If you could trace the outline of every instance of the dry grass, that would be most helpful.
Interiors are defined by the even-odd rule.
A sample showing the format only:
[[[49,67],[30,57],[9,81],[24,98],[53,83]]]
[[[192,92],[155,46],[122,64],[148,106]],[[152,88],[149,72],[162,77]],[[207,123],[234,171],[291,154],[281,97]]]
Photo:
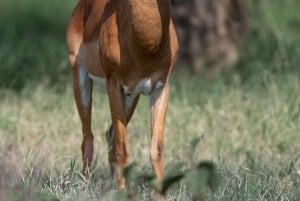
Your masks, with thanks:
[[[299,172],[299,112],[300,99],[296,94],[300,87],[299,79],[292,75],[283,77],[271,77],[266,88],[258,88],[260,84],[240,86],[237,80],[226,86],[223,81],[211,82],[194,77],[189,79],[175,75],[173,79],[170,103],[166,127],[166,140],[165,153],[167,169],[180,162],[184,164],[181,170],[185,170],[195,166],[198,160],[211,160],[216,162],[223,177],[219,190],[214,194],[207,193],[207,200],[223,200],[227,198],[231,200],[296,200],[300,177]],[[1,153],[1,175],[9,175],[1,179],[1,196],[5,196],[9,201],[10,193],[15,196],[15,189],[21,188],[21,195],[33,200],[32,196],[40,197],[51,196],[60,200],[111,200],[110,196],[120,195],[111,190],[111,186],[107,160],[107,148],[104,132],[108,128],[110,121],[107,98],[105,94],[95,86],[93,121],[93,129],[95,137],[95,163],[91,169],[92,175],[87,184],[80,173],[81,166],[80,151],[81,136],[79,119],[73,101],[71,86],[67,86],[64,93],[59,93],[51,88],[43,87],[34,90],[30,87],[23,90],[23,94],[18,95],[9,91],[3,92],[0,109],[1,129],[2,139],[0,143]],[[151,171],[149,161],[150,136],[148,102],[147,98],[143,96],[129,127],[129,138],[131,146],[131,161],[137,161],[137,172]],[[175,185],[168,195],[168,200],[189,200],[191,195],[184,182]],[[134,183],[139,200],[146,200],[153,199],[153,189],[145,182]],[[200,136],[200,143],[195,149],[191,149],[191,141]],[[286,83],[283,87],[277,82]],[[209,89],[204,85],[211,85]]]
[[[284,15],[279,15],[275,11],[281,8],[278,2],[270,7],[260,7],[265,15],[264,22],[261,15],[254,14],[250,28],[261,31],[263,22],[273,28],[274,34],[265,29],[257,35],[252,35],[249,49],[250,59],[243,63],[243,69],[235,71],[211,81],[204,80],[200,75],[189,76],[177,71],[172,77],[170,102],[165,131],[166,141],[165,146],[166,172],[186,172],[196,166],[199,161],[208,160],[215,162],[222,177],[221,184],[214,194],[204,188],[204,200],[222,201],[226,200],[235,201],[247,200],[264,201],[298,201],[300,197],[300,146],[299,142],[300,118],[300,85],[298,65],[299,41],[295,29],[298,19],[290,17],[287,8]],[[125,192],[113,190],[109,174],[107,158],[107,147],[104,132],[109,127],[110,121],[107,97],[103,91],[95,87],[93,118],[93,129],[95,137],[95,161],[91,169],[91,177],[86,182],[80,173],[81,167],[80,145],[81,141],[80,123],[73,99],[70,71],[67,60],[64,38],[64,27],[75,1],[62,2],[57,0],[42,3],[36,0],[18,2],[13,0],[0,2],[1,19],[0,48],[0,201],[52,200],[71,201],[102,200],[122,200],[123,195],[128,192],[139,200],[154,200],[154,191],[150,183],[142,180],[130,182],[132,186]],[[139,174],[151,172],[149,160],[150,137],[149,116],[149,104],[146,97],[142,97],[128,130],[131,147],[131,162],[138,162],[135,171]],[[167,201],[192,200],[190,180],[185,179],[171,187],[167,194]],[[292,13],[298,13],[296,1],[292,0],[294,9]],[[198,146],[192,146],[194,139],[200,139]],[[276,21],[282,27],[277,31]],[[18,12],[10,12],[13,8]]]

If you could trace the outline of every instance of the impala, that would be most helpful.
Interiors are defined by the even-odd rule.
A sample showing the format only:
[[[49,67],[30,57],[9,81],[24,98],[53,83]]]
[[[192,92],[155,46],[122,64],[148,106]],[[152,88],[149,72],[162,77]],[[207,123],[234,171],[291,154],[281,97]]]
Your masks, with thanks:
[[[162,177],[164,165],[163,149],[164,139],[164,129],[169,93],[169,77],[176,59],[178,48],[177,36],[170,15],[170,0],[80,0],[74,9],[68,25],[66,35],[69,54],[69,60],[72,68],[74,95],[76,104],[82,125],[83,140],[81,145],[84,173],[93,160],[93,136],[91,128],[92,88],[93,82],[104,85],[108,94],[112,123],[107,132],[107,137],[109,145],[108,155],[111,173],[117,180],[119,189],[125,188],[125,180],[121,173],[116,168],[125,168],[130,153],[127,134],[127,125],[133,114],[141,93],[150,96],[151,119],[151,149],[150,158],[152,167],[158,179]]]

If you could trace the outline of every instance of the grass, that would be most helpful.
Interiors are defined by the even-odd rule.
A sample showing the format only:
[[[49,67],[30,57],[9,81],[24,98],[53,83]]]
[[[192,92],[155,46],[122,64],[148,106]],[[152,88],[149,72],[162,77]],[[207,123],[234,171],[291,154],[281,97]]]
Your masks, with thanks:
[[[201,75],[191,76],[181,72],[174,72],[171,82],[171,94],[165,132],[165,147],[166,173],[185,172],[196,167],[199,161],[207,160],[215,162],[222,179],[218,188],[214,193],[204,188],[203,197],[207,200],[219,201],[228,200],[236,201],[245,200],[266,201],[273,200],[300,201],[300,146],[299,142],[300,118],[300,82],[298,66],[299,38],[284,20],[272,21],[274,15],[282,8],[277,4],[261,7],[268,13],[259,17],[269,22],[271,29],[267,27],[254,35],[259,22],[252,19],[250,40],[258,43],[249,47],[249,53],[236,70],[223,74],[213,80],[206,80]],[[80,173],[81,167],[80,145],[81,141],[80,123],[73,99],[71,79],[64,42],[64,28],[75,1],[61,2],[57,0],[41,3],[36,0],[25,2],[0,2],[0,26],[5,28],[0,33],[0,200],[11,201],[28,200],[62,200],[124,200],[122,192],[113,190],[110,178],[107,157],[107,146],[104,134],[110,123],[109,107],[106,95],[103,90],[95,87],[93,110],[93,128],[95,139],[95,161],[91,169],[91,177],[86,182]],[[151,172],[149,157],[150,140],[149,107],[147,97],[142,97],[128,129],[131,148],[130,162],[138,162],[134,170],[139,174]],[[186,178],[172,186],[167,192],[167,200],[192,200],[192,187],[190,179]],[[149,182],[138,180],[129,184],[128,192],[139,200],[154,200],[154,191]],[[288,22],[298,23],[299,19],[291,18],[286,12]],[[285,33],[290,38],[265,36],[280,36]],[[287,29],[276,29],[277,25]],[[259,48],[264,54],[256,53]],[[195,143],[195,139],[200,139],[199,144]],[[276,58],[277,54],[286,56]],[[9,12],[14,8],[18,12]]]

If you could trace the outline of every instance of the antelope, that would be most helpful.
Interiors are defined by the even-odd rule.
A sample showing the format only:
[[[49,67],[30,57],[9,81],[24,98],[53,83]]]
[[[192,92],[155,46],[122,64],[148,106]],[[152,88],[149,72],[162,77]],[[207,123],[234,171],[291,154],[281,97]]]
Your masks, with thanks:
[[[70,64],[72,68],[74,96],[82,126],[83,140],[81,146],[83,165],[83,173],[92,162],[93,156],[93,136],[91,128],[92,90],[93,83],[104,85],[107,91],[110,108],[112,124],[106,133],[109,148],[108,153],[111,175],[117,180],[119,190],[125,188],[125,179],[117,169],[123,169],[127,164],[130,152],[127,134],[127,126],[133,114],[141,94],[149,95],[151,115],[151,146],[150,161],[155,174],[158,180],[162,178],[164,166],[163,148],[164,144],[164,128],[169,95],[169,78],[178,53],[178,41],[175,29],[170,16],[170,0],[79,0],[74,9],[67,27],[66,36]]]

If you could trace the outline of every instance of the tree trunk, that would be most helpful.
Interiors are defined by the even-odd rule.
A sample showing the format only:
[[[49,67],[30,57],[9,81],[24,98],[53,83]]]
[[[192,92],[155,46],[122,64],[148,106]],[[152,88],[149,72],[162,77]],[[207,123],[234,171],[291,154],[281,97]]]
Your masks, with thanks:
[[[238,49],[247,30],[247,10],[245,0],[172,0],[173,8],[173,12],[172,14],[179,38],[180,46],[180,51],[177,66],[187,66],[192,71],[197,71],[204,68],[207,70],[208,76],[213,76],[223,67],[232,67],[239,57],[239,53]]]

